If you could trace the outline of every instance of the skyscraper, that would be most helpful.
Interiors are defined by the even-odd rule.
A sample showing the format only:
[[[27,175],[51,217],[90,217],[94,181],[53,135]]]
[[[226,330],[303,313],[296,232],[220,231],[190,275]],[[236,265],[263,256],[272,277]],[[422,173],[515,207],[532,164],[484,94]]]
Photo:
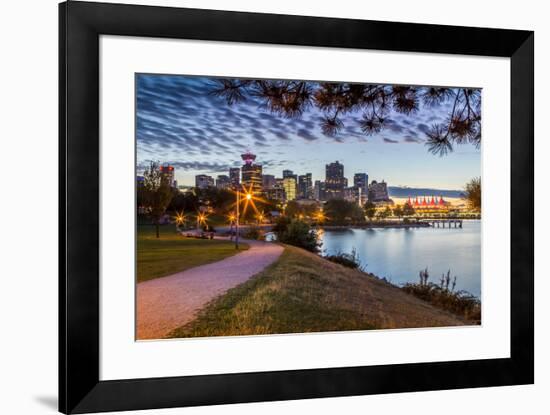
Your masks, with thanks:
[[[297,177],[295,176],[292,170],[283,170],[282,174],[283,178],[283,179],[289,177]]]
[[[354,186],[350,187],[346,187],[343,192],[343,197],[345,200],[350,202],[359,204],[360,202],[360,190],[357,186]]]
[[[162,164],[159,169],[164,179],[166,179],[170,187],[175,187],[174,172],[175,174],[174,167],[168,164]]]
[[[326,167],[325,192],[327,200],[338,198],[343,198],[343,192],[346,185],[347,180],[344,176],[344,166],[337,161],[336,162],[327,164]]]
[[[286,199],[286,194],[283,185],[276,184],[276,185],[264,191],[268,199],[276,201],[280,203],[283,203]]]
[[[318,180],[316,180],[313,192],[313,196],[315,200],[320,201],[324,201],[325,199],[325,182]]]
[[[266,191],[274,187],[276,182],[275,180],[275,176],[274,175],[264,174],[262,177],[262,186],[264,191]]]
[[[313,197],[312,180],[312,173],[307,173],[304,175],[300,175],[298,178],[298,198],[305,199],[310,199]]]
[[[214,178],[210,176],[202,174],[200,175],[196,175],[195,178],[195,187],[202,189],[204,189],[210,187],[214,187]]]
[[[240,168],[236,167],[237,168],[230,168],[229,171],[229,175],[231,187],[234,189],[238,189],[240,186]]]
[[[216,179],[216,188],[221,189],[229,189],[231,186],[230,177],[227,175],[218,175]]]
[[[368,187],[368,201],[375,203],[385,202],[394,203],[389,197],[387,186],[387,183],[383,181],[379,182],[373,180]]]
[[[286,197],[287,202],[288,201],[296,199],[297,188],[297,184],[295,178],[293,177],[287,177],[283,179],[283,185]]]
[[[242,179],[242,183],[246,190],[252,192],[253,194],[257,194],[261,193],[262,189],[262,166],[254,163],[257,156],[248,151],[240,156],[245,163],[241,168]]]
[[[359,192],[360,204],[363,205],[366,203],[368,196],[368,174],[366,173],[356,173],[354,176],[354,187],[358,188]]]

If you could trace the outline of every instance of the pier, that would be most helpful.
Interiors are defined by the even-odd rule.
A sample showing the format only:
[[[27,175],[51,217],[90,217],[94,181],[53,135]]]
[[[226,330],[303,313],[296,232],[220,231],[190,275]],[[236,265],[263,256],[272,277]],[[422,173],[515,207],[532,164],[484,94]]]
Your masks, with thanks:
[[[463,220],[461,219],[443,219],[433,220],[434,219],[428,221],[431,227],[436,228],[441,228],[439,227],[445,228],[447,224],[449,229],[452,227],[457,228],[462,228],[463,226]]]

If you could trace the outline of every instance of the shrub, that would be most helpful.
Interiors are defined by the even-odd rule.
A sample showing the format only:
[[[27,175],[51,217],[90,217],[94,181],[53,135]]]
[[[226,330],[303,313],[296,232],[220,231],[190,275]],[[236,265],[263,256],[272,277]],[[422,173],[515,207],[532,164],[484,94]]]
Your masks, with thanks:
[[[307,250],[311,252],[318,252],[320,245],[317,239],[316,231],[315,233],[308,224],[299,220],[293,220],[285,226],[281,226],[277,228],[277,238],[280,242],[299,247]]]
[[[263,234],[260,229],[256,226],[250,226],[243,235],[246,239],[258,240],[261,239]]]
[[[346,253],[338,252],[338,254],[325,256],[324,258],[330,261],[344,266],[349,268],[356,269],[360,267],[360,262],[355,248],[354,247],[351,253]]]
[[[456,283],[456,275],[453,279],[451,284],[450,270],[446,274],[442,274],[439,284],[428,282],[429,276],[428,268],[419,272],[420,283],[407,283],[401,288],[406,292],[415,296],[437,307],[450,312],[467,320],[480,324],[481,320],[481,303],[479,299],[465,290],[455,291]]]
[[[285,216],[280,216],[276,221],[272,229],[272,231],[276,233],[278,236],[283,233],[286,232],[287,228],[291,221],[289,217]]]

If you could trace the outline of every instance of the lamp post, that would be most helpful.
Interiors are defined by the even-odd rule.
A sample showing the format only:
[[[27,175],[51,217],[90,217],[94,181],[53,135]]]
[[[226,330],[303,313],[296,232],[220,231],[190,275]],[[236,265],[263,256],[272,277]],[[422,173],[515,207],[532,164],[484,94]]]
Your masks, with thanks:
[[[237,191],[236,215],[236,233],[235,244],[235,248],[238,249],[239,245],[239,235],[240,215],[240,191]],[[247,192],[246,191],[245,196],[246,200],[248,201],[252,200],[252,194]]]
[[[240,215],[239,211],[240,207],[239,208],[240,200],[240,192],[237,188],[236,197],[237,197],[236,210],[236,216],[235,227],[236,231],[235,240],[235,249],[239,249],[239,215]]]
[[[199,212],[197,216],[197,234],[201,233],[200,232],[200,224],[205,223],[206,215],[203,214]]]

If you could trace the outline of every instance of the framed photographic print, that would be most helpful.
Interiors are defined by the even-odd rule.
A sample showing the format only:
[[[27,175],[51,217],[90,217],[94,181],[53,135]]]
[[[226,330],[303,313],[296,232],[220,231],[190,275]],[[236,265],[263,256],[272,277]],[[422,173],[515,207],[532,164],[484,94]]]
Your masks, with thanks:
[[[60,7],[60,411],[76,413],[522,384],[533,383],[533,32],[81,2],[61,3]]]

